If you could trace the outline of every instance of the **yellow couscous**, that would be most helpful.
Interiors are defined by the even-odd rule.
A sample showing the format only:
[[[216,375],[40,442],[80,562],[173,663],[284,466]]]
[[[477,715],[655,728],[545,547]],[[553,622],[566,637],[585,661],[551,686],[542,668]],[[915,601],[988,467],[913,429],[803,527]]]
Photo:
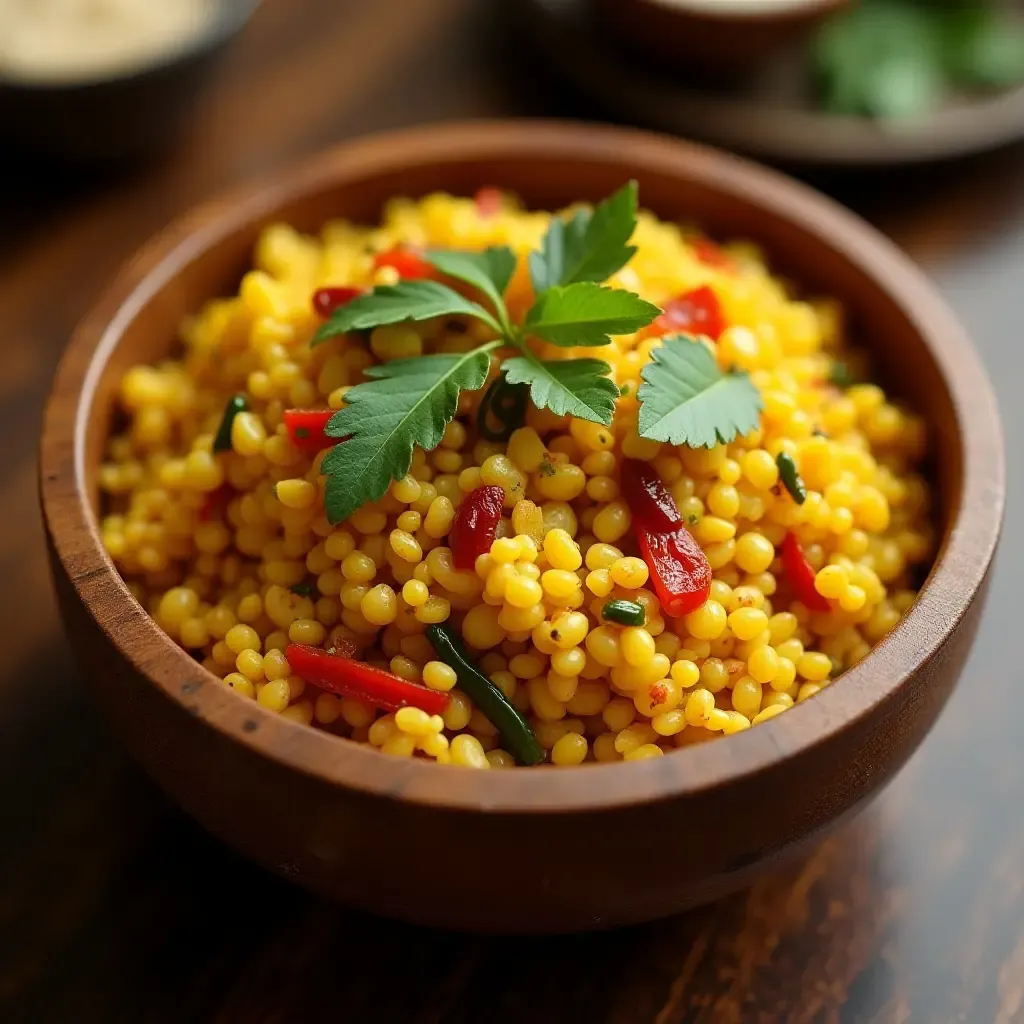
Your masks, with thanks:
[[[508,247],[516,257],[502,291],[509,332],[535,316],[538,277],[526,254],[541,247],[553,215],[523,210],[512,197],[487,189],[473,199],[440,194],[389,203],[378,228],[331,221],[313,238],[280,223],[264,230],[236,296],[212,301],[182,325],[180,348],[164,363],[130,369],[120,386],[125,428],[110,439],[102,471],[104,545],[133,592],[167,633],[243,699],[298,722],[389,753],[481,768],[508,767],[525,760],[504,740],[519,722],[553,765],[644,759],[760,724],[812,696],[869,653],[915,601],[914,574],[933,552],[928,485],[916,468],[926,448],[923,422],[865,380],[864,355],[849,346],[838,304],[794,298],[751,244],[717,245],[643,212],[635,217],[634,253],[606,281],[662,310],[655,321],[581,350],[519,332],[542,360],[598,356],[610,366],[609,421],[557,414],[514,391],[519,416],[500,440],[482,426],[480,406],[508,355],[491,322],[457,312],[345,331],[313,345],[314,335],[343,300],[428,274],[479,300],[480,291],[429,269],[423,250]],[[431,450],[413,447],[410,466],[382,494],[332,523],[330,479],[322,425],[355,388],[395,361],[476,351],[484,351],[480,386],[462,389]],[[695,344],[757,397],[751,428],[711,447],[642,437],[641,401],[666,333],[703,335]],[[296,645],[341,653],[433,696],[415,707],[339,690],[288,660]],[[470,700],[464,664],[442,653],[437,638],[452,637],[498,695],[491,703]],[[671,531],[677,546],[657,555],[649,529]],[[670,575],[683,563],[684,598],[669,600]],[[644,506],[633,475],[660,506]]]

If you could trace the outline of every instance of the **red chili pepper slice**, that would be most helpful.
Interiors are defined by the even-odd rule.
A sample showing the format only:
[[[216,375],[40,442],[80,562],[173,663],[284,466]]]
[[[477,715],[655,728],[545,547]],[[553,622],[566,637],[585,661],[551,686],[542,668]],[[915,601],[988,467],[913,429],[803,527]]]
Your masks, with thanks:
[[[731,271],[735,269],[735,262],[718,245],[706,238],[700,238],[691,243],[695,254],[700,261],[706,265],[714,268]]]
[[[649,568],[652,582],[664,612],[673,617],[685,615],[704,604],[709,597],[712,578],[712,570],[703,551],[683,525],[680,512],[671,494],[653,467],[638,460],[624,459],[621,471],[622,492],[634,517],[641,555]]]
[[[673,617],[683,616],[701,607],[709,598],[712,579],[712,571],[704,552],[686,529],[680,526],[671,531],[655,531],[642,526],[637,531],[641,555],[648,566],[657,596],[664,612]]]
[[[477,488],[465,497],[456,510],[449,534],[449,545],[452,551],[454,564],[459,570],[472,570],[479,555],[489,552],[504,506],[505,493],[502,487],[492,485]]]
[[[325,429],[337,410],[298,410],[290,409],[283,412],[283,420],[287,428],[292,443],[303,451],[316,452],[335,445],[345,439],[330,437],[325,434]]]
[[[321,288],[316,290],[313,295],[312,300],[314,310],[321,318],[328,319],[335,311],[363,294],[362,290],[358,288],[338,286]]]
[[[666,302],[663,313],[655,320],[655,325],[661,329],[659,333],[684,332],[705,335],[716,342],[728,325],[716,293],[708,286],[703,286],[697,289],[680,295]]]
[[[449,704],[448,695],[408,681],[366,664],[314,647],[294,644],[287,647],[286,656],[293,671],[308,683],[337,694],[359,698],[387,711],[395,711],[404,706],[418,707],[429,714],[442,714]]]
[[[782,542],[782,558],[785,575],[791,586],[796,597],[800,601],[811,611],[826,613],[832,610],[830,602],[816,590],[814,583],[816,574],[796,536],[789,531]]]
[[[502,192],[494,186],[483,186],[474,194],[474,201],[478,212],[483,218],[491,217],[500,212],[502,205]]]
[[[683,521],[675,501],[665,484],[652,466],[639,460],[627,458],[622,461],[621,474],[621,489],[633,515],[641,525],[656,531],[672,531]]]
[[[374,265],[376,269],[390,267],[396,270],[400,278],[408,280],[413,280],[431,277],[434,273],[434,267],[415,252],[406,248],[396,247],[376,255],[374,259]]]

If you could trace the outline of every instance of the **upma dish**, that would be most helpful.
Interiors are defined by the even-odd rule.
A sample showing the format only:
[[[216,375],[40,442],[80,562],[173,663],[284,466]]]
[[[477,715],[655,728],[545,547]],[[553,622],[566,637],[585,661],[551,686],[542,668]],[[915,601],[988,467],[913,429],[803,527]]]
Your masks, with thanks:
[[[242,698],[274,713],[390,754],[478,768],[639,760],[758,726],[818,693],[869,653],[915,601],[914,583],[933,552],[923,422],[868,380],[866,359],[849,343],[838,304],[797,297],[749,243],[723,244],[639,210],[631,182],[602,203],[552,214],[524,210],[513,197],[489,188],[468,199],[441,194],[389,203],[377,228],[331,221],[313,238],[280,223],[265,228],[236,296],[212,301],[182,325],[179,347],[167,361],[127,372],[119,392],[123,414],[101,470],[103,542],[129,587],[164,631]]]

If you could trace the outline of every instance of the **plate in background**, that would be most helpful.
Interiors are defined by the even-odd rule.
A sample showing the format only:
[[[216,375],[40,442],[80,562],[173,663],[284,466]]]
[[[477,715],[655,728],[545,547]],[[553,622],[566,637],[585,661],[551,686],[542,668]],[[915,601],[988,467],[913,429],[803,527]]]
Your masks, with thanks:
[[[883,121],[827,114],[813,107],[803,48],[781,54],[746,82],[727,91],[716,91],[673,79],[633,60],[628,52],[617,52],[591,23],[586,0],[526,0],[526,23],[538,47],[567,78],[620,118],[759,156],[815,164],[876,165],[919,162],[960,156],[988,149],[1024,138],[1024,86],[984,97],[952,98],[937,113],[918,119]]]

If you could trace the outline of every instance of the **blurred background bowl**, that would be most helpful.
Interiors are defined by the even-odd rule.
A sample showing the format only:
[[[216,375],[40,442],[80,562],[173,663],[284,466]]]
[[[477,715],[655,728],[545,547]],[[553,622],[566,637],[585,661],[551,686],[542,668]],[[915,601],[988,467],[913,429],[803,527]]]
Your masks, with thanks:
[[[524,34],[565,85],[596,102],[613,118],[696,139],[765,159],[803,165],[867,167],[946,160],[1002,146],[1024,138],[1024,84],[996,91],[953,93],[932,113],[917,118],[876,118],[836,114],[823,109],[811,79],[806,45],[801,40],[766,54],[750,68],[735,72],[725,89],[720,82],[700,81],[678,61],[640,59],[598,20],[596,3],[625,4],[633,0],[520,0]],[[1024,17],[1024,0],[1017,1]]]
[[[599,21],[607,32],[648,54],[677,63],[680,74],[695,73],[707,78],[722,78],[746,71],[767,54],[806,34],[830,14],[847,4],[850,0],[593,0]]]
[[[111,163],[141,157],[156,152],[170,141],[191,110],[201,88],[224,49],[250,19],[261,0],[219,0],[209,26],[186,47],[173,50],[144,65],[106,77],[54,82],[19,80],[0,74],[0,129],[5,151],[20,150],[34,155],[90,163]],[[152,0],[156,4],[173,0]]]

